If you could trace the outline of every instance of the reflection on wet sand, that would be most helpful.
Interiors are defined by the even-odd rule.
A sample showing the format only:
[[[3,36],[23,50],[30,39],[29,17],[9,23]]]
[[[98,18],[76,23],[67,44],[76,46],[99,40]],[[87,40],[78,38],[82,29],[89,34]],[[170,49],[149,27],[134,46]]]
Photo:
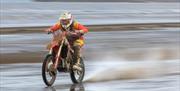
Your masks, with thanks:
[[[82,84],[73,84],[70,89],[70,91],[85,91],[84,85]]]
[[[72,84],[72,85],[69,85],[67,86],[67,85],[57,85],[57,86],[47,87],[45,88],[46,90],[45,91],[60,91],[58,90],[58,87],[68,87],[66,89],[69,89],[68,91],[85,91],[85,87],[84,86],[83,83],[80,83],[80,84]],[[64,89],[65,89],[65,88]]]

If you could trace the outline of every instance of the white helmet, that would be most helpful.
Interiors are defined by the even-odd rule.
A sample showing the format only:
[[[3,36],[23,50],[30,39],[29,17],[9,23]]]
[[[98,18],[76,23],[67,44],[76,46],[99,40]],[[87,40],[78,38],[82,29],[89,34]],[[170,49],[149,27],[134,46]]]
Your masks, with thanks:
[[[72,14],[70,12],[66,11],[61,14],[59,19],[61,24],[63,28],[68,29],[66,28],[70,27],[71,23],[72,25],[73,19]]]

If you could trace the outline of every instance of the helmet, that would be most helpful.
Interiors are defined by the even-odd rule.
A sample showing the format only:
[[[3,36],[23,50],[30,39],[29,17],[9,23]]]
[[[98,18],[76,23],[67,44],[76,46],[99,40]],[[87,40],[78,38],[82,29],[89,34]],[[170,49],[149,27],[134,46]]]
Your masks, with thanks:
[[[63,28],[67,29],[72,23],[73,22],[73,18],[71,13],[67,11],[66,11],[61,14],[59,19],[61,24]]]

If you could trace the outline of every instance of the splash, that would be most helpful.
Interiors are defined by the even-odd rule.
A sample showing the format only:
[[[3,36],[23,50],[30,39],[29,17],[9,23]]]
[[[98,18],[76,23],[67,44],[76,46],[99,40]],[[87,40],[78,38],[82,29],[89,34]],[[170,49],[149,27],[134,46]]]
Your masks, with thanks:
[[[96,62],[93,64],[91,65],[97,66],[99,67],[95,67],[93,72],[89,72],[86,77],[85,80],[85,82],[97,82],[110,81],[117,80],[134,79],[138,79],[150,77],[155,76],[159,76],[174,73],[180,73],[180,68],[179,70],[180,65],[180,61],[178,60],[173,60],[159,61],[155,60],[149,61],[134,61],[136,62],[130,61],[117,60],[115,61],[106,61],[102,63],[103,62]]]

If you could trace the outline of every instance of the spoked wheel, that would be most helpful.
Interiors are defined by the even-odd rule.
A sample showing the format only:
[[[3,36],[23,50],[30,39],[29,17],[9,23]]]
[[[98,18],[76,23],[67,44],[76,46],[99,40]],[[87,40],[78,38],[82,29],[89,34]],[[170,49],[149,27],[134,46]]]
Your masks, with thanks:
[[[72,82],[75,83],[81,83],[84,77],[85,71],[85,66],[82,58],[80,58],[80,66],[81,70],[77,70],[73,69],[73,65],[71,66],[71,70],[70,74]]]
[[[57,73],[55,69],[53,67],[53,63],[55,59],[54,58],[52,55],[47,55],[43,63],[42,68],[42,77],[44,82],[47,86],[51,86],[54,82],[56,78]]]

